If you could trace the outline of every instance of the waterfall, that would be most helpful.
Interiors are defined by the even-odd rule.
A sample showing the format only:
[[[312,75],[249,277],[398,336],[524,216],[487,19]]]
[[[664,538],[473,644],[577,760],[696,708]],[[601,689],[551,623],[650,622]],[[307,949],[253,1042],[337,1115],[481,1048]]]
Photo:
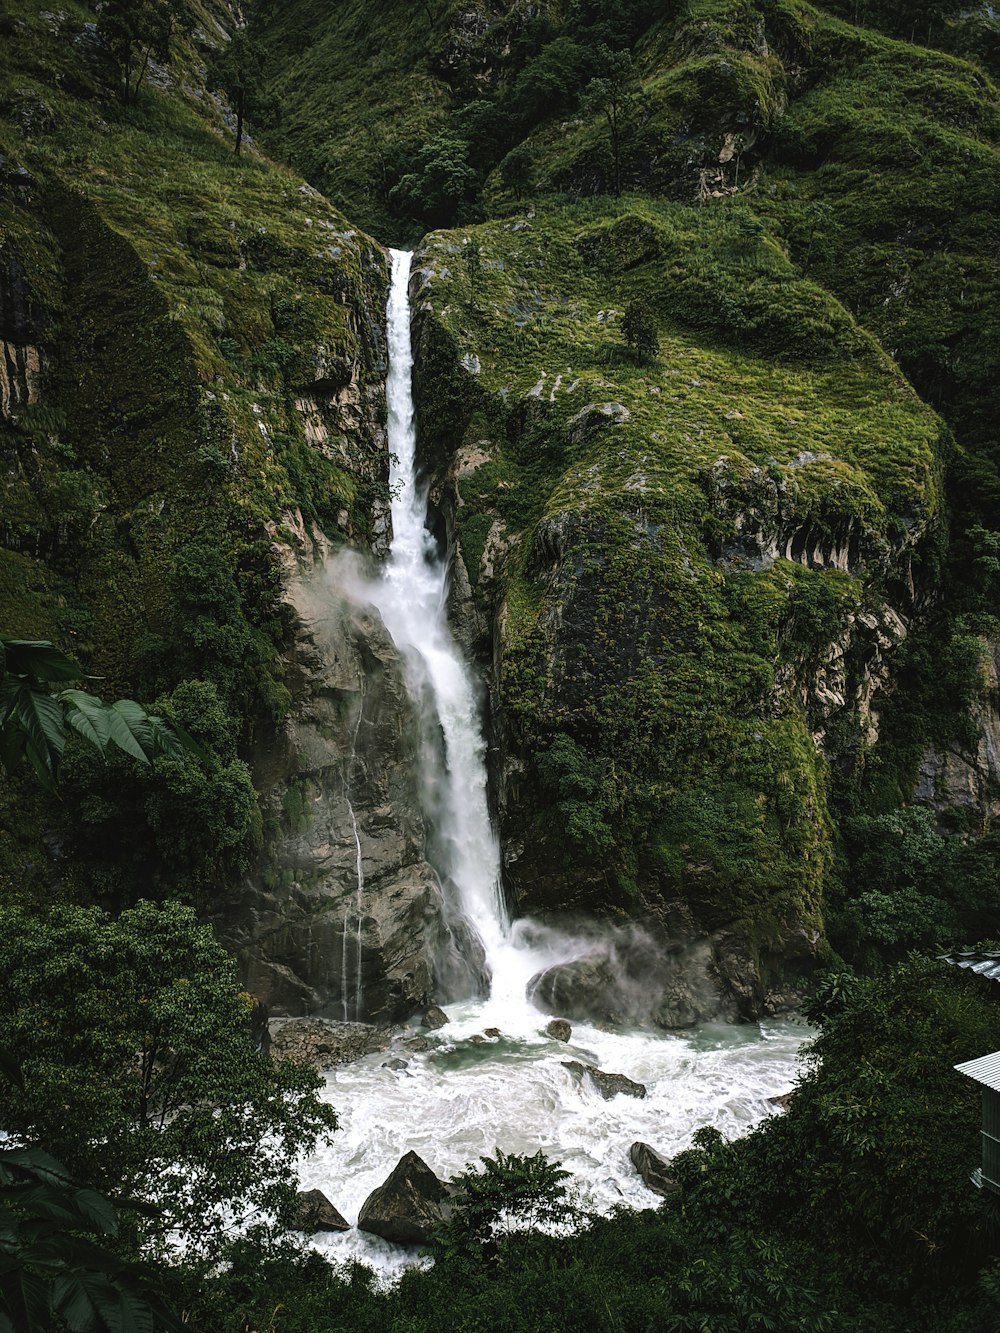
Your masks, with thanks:
[[[491,972],[495,975],[508,939],[509,925],[500,888],[500,854],[488,811],[485,746],[474,683],[448,627],[446,611],[448,568],[427,528],[427,495],[417,476],[408,285],[412,254],[394,250],[388,308],[389,371],[386,383],[393,535],[389,558],[374,597],[387,629],[404,658],[410,692],[419,705],[429,710],[431,725],[439,729],[444,747],[443,772],[431,745],[424,748],[425,790],[434,794],[434,819],[442,864],[438,867],[460,911],[481,938]]]
[[[352,1221],[370,1192],[383,1182],[404,1148],[418,1152],[444,1180],[495,1149],[531,1154],[542,1148],[572,1172],[581,1207],[603,1214],[625,1204],[647,1208],[655,1202],[632,1167],[623,1146],[640,1138],[669,1155],[688,1146],[695,1127],[710,1122],[731,1138],[774,1109],[765,1099],[790,1086],[804,1029],[778,1025],[766,1032],[738,1026],[668,1034],[654,1029],[610,1031],[575,1020],[570,1045],[548,1036],[543,1015],[526,998],[527,983],[540,969],[586,954],[596,941],[582,933],[575,937],[526,921],[509,922],[501,896],[499,847],[489,819],[484,741],[474,682],[449,631],[446,614],[448,567],[427,527],[427,496],[416,469],[408,289],[411,255],[394,251],[388,317],[390,364],[387,386],[393,537],[388,561],[377,579],[351,574],[352,597],[377,608],[401,655],[423,742],[420,777],[434,859],[453,915],[460,915],[481,939],[492,978],[489,998],[449,997],[447,1026],[427,1040],[397,1046],[399,1061],[386,1062],[381,1052],[329,1073],[326,1092],[340,1113],[341,1129],[307,1165],[301,1184],[327,1190]],[[312,1242],[336,1259],[359,1258],[387,1274],[415,1261],[414,1251],[396,1250],[354,1228],[340,1234],[323,1233]],[[567,1054],[606,1070],[625,1072],[648,1089],[644,1099],[620,1096],[607,1101],[565,1069]],[[362,885],[359,830],[348,800],[358,859],[359,912]],[[349,908],[342,941],[346,1015]]]

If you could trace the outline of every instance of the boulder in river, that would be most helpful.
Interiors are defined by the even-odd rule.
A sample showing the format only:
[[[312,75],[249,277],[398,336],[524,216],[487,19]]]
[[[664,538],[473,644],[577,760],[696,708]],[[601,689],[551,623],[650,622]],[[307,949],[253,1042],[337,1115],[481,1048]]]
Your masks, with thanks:
[[[445,1012],[438,1006],[432,1005],[426,1011],[421,1020],[421,1026],[428,1030],[435,1030],[440,1028],[450,1022],[450,1020]]]
[[[595,1067],[575,1061],[563,1061],[563,1065],[579,1078],[588,1077],[603,1099],[608,1100],[617,1095],[622,1094],[642,1098],[646,1097],[646,1086],[621,1074],[606,1072]]]
[[[785,1093],[769,1097],[766,1099],[768,1103],[783,1111],[788,1110],[794,1095],[794,1089]]]
[[[297,1194],[294,1229],[310,1234],[326,1231],[342,1232],[350,1229],[350,1225],[322,1192],[318,1188]]]
[[[366,1054],[383,1049],[387,1043],[387,1032],[370,1024],[337,1021],[317,1018],[296,1018],[274,1026],[271,1042],[271,1054],[276,1059],[287,1058],[308,1061],[321,1071],[355,1060]]]
[[[631,1145],[629,1157],[648,1189],[657,1194],[666,1197],[681,1188],[672,1171],[670,1162],[649,1145],[641,1141],[636,1141]]]
[[[363,1205],[358,1219],[358,1228],[398,1244],[421,1245],[429,1243],[433,1229],[445,1219],[449,1210],[447,1203],[450,1191],[418,1154],[411,1151],[404,1155],[384,1183],[371,1193]]]
[[[566,1019],[557,1018],[550,1021],[545,1028],[545,1033],[550,1037],[561,1042],[568,1042],[572,1034],[572,1028],[570,1023]]]

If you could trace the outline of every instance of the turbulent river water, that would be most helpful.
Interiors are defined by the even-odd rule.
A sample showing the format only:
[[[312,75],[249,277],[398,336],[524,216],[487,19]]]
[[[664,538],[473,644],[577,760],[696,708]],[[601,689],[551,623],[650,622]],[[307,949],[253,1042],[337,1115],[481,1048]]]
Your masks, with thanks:
[[[393,250],[389,304],[388,434],[391,459],[393,542],[383,575],[366,589],[406,662],[409,689],[424,719],[423,784],[427,821],[435,833],[440,875],[453,912],[479,936],[492,979],[489,997],[447,1005],[450,1024],[429,1036],[429,1049],[415,1053],[397,1042],[390,1054],[406,1061],[406,1068],[389,1068],[383,1052],[336,1070],[327,1077],[327,1095],[340,1114],[341,1126],[329,1148],[302,1164],[302,1187],[323,1189],[352,1225],[367,1195],[385,1179],[403,1153],[413,1148],[442,1179],[500,1147],[506,1152],[545,1152],[572,1172],[572,1186],[582,1207],[604,1213],[619,1204],[656,1206],[628,1159],[629,1146],[639,1138],[668,1156],[688,1145],[695,1128],[710,1123],[730,1137],[745,1131],[772,1110],[766,1099],[791,1087],[806,1029],[792,1024],[707,1026],[679,1035],[646,1031],[606,1031],[577,1022],[568,1045],[545,1036],[546,1018],[525,999],[526,982],[542,968],[577,956],[585,947],[571,936],[508,920],[501,893],[499,848],[489,818],[484,740],[474,680],[450,633],[446,613],[448,567],[427,528],[426,494],[419,484],[412,393],[412,357],[408,291],[411,255]],[[416,1253],[353,1230],[315,1241],[331,1258],[359,1257],[388,1275],[416,1261]],[[568,1059],[588,1063],[646,1084],[645,1100],[620,1095],[606,1102],[586,1080],[582,1083],[562,1064]]]

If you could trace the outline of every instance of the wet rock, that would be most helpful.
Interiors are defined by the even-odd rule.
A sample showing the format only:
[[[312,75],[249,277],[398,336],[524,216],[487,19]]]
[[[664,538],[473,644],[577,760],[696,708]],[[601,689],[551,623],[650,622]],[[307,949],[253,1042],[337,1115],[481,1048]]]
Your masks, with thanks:
[[[430,1042],[425,1038],[418,1036],[406,1040],[403,1044],[408,1051],[417,1052],[424,1052],[430,1049]]]
[[[318,1188],[297,1194],[295,1220],[293,1226],[295,1230],[311,1234],[327,1231],[342,1232],[350,1229],[350,1225],[322,1192]]]
[[[421,1245],[429,1243],[433,1229],[445,1219],[449,1211],[447,1204],[449,1189],[415,1152],[409,1151],[399,1162],[385,1182],[369,1195],[361,1209],[358,1222],[358,1229],[398,1244]]]
[[[568,1042],[572,1034],[572,1029],[571,1025],[567,1020],[557,1018],[549,1022],[545,1029],[545,1034],[561,1042]]]
[[[293,1059],[307,1061],[321,1071],[356,1060],[364,1055],[386,1048],[387,1034],[371,1025],[359,1023],[342,1023],[327,1019],[307,1018],[287,1020],[276,1027],[271,1039],[271,1055],[277,1059]]]
[[[488,1040],[483,1034],[475,1034],[470,1037],[470,1043],[479,1045],[489,1044]]]
[[[642,1098],[646,1098],[646,1087],[642,1084],[632,1080],[622,1074],[606,1072],[589,1065],[574,1061],[563,1061],[563,1065],[579,1078],[587,1077],[606,1101],[619,1094]]]
[[[641,1141],[637,1141],[632,1144],[629,1154],[630,1159],[648,1189],[657,1194],[666,1197],[681,1188],[671,1169],[670,1162],[649,1145]]]
[[[501,1038],[502,1034],[498,1028],[492,1027],[484,1029],[484,1035],[489,1038],[496,1039]]]
[[[398,1057],[393,1057],[387,1061],[383,1062],[381,1067],[389,1069],[393,1071],[402,1071],[408,1069],[408,1061]]]
[[[769,1097],[766,1099],[768,1103],[783,1111],[788,1111],[794,1094],[793,1090],[785,1093]]]
[[[440,1007],[432,1005],[426,1011],[421,1020],[421,1026],[429,1030],[435,1030],[439,1029],[451,1021],[447,1015]]]
[[[575,1020],[609,1023],[623,1022],[626,1016],[622,1007],[617,1001],[617,978],[609,962],[598,958],[584,958],[554,966],[535,976],[528,984],[528,998],[538,1007],[547,1012],[563,1013]]]

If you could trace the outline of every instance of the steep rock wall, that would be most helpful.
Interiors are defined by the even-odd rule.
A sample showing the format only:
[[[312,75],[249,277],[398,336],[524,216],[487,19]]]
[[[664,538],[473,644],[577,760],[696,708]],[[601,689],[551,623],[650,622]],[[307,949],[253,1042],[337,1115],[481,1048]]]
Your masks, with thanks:
[[[595,224],[593,212],[542,214],[429,238],[417,259],[418,409],[433,489],[457,553],[453,613],[491,680],[497,794],[508,888],[521,911],[635,918],[668,942],[708,938],[720,990],[746,1014],[760,1013],[783,966],[806,967],[822,948],[822,889],[834,837],[827,809],[828,761],[855,758],[877,738],[879,694],[924,591],[920,580],[940,501],[939,424],[844,310],[801,281],[764,240],[754,257],[734,254],[724,220],[690,209],[631,205]],[[731,264],[748,264],[774,287],[767,334],[742,341],[729,324],[705,333],[702,304],[688,305],[684,287],[696,265],[725,288]],[[623,307],[641,292],[660,325],[660,355],[644,362],[624,347],[619,330]],[[480,247],[474,289],[463,247],[473,236]]]

